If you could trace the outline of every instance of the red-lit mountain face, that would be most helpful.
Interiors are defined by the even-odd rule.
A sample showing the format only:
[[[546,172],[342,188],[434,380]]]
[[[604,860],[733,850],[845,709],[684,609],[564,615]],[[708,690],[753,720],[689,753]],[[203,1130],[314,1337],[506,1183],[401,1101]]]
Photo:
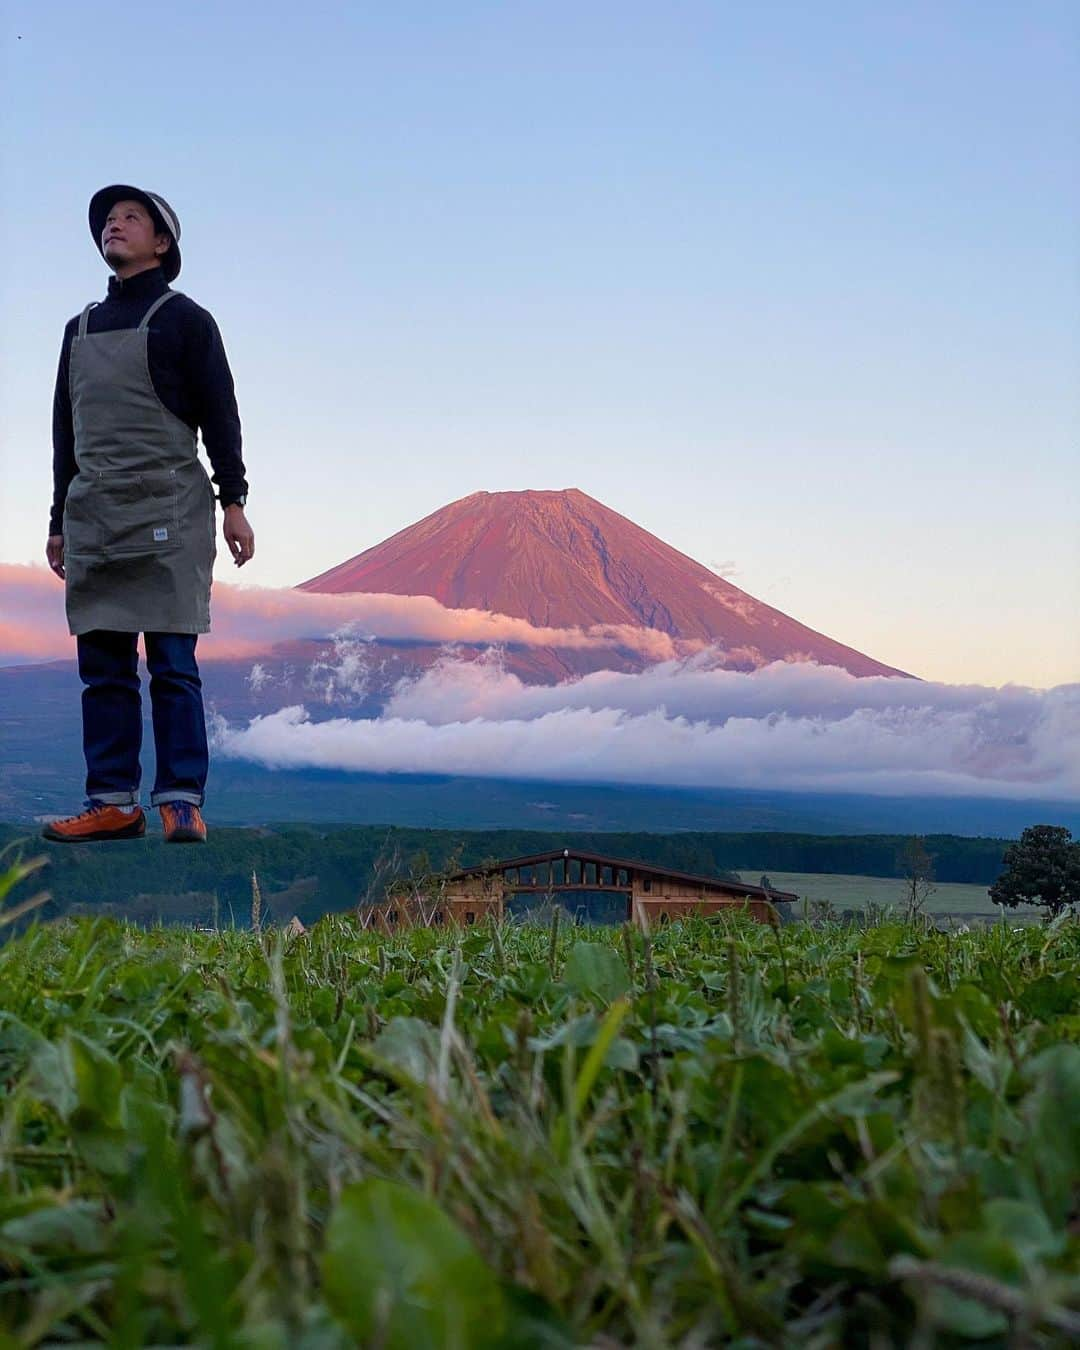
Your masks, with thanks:
[[[813,630],[751,596],[578,489],[560,491],[478,492],[452,503],[367,550],[297,587],[301,590],[334,593],[358,592],[432,596],[446,607],[480,609],[525,619],[539,626],[587,628],[599,624],[626,624],[660,630],[676,638],[722,644],[732,669],[753,669],[777,659],[809,660],[842,667],[859,676],[905,674]]]

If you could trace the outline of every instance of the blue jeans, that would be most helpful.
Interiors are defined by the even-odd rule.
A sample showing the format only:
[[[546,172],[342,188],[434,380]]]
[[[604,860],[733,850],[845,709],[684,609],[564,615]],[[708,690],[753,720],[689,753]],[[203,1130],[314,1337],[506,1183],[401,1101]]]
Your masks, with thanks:
[[[141,775],[142,709],[138,668],[137,633],[96,630],[77,636],[79,674],[82,682],[83,745],[87,768],[86,790],[88,802],[127,805],[138,804]],[[150,806],[178,800],[202,806],[208,767],[208,748],[199,672],[195,657],[196,634],[144,632],[156,755],[156,776]]]

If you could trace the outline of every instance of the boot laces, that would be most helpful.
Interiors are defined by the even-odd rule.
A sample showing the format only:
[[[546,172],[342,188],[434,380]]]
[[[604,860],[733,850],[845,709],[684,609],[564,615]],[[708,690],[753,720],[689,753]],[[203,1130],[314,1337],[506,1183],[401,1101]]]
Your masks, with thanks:
[[[65,818],[56,823],[63,824],[74,823],[92,816],[102,813],[108,809],[108,804],[102,803],[94,803],[82,811]]]

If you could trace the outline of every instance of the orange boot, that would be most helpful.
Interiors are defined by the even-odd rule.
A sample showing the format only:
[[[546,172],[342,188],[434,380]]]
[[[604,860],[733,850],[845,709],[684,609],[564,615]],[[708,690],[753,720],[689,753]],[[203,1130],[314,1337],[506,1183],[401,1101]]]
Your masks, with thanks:
[[[199,807],[191,803],[182,800],[160,804],[159,810],[167,842],[206,842],[206,828]]]
[[[82,813],[47,823],[42,830],[43,837],[49,840],[61,842],[81,842],[141,838],[146,832],[146,819],[141,807],[133,812],[124,812],[114,804],[94,804]]]

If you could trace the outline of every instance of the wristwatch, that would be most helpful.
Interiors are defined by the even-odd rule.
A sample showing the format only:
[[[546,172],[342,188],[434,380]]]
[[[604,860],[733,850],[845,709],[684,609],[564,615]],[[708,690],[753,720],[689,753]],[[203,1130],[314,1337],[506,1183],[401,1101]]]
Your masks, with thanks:
[[[243,508],[246,505],[247,497],[246,493],[233,498],[228,502],[224,504],[225,506],[232,505],[238,505]]]

